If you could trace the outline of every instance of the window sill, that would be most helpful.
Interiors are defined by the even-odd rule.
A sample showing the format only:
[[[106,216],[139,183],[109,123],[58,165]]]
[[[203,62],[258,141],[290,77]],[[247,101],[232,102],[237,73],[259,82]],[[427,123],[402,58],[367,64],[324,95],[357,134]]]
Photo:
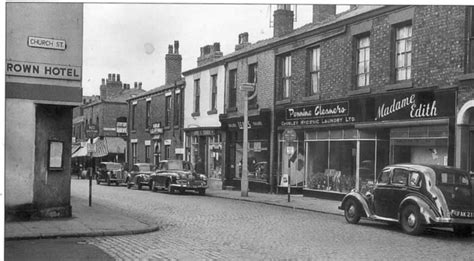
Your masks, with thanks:
[[[201,116],[200,115],[200,113],[198,112],[194,112],[190,115],[193,117]]]
[[[474,80],[474,73],[466,73],[468,74],[464,74],[454,77],[459,81],[463,81]]]
[[[405,89],[412,88],[413,86],[412,81],[410,80],[406,81],[405,81],[393,84],[387,85],[384,88],[383,86],[383,90],[388,91],[394,90]]]
[[[250,110],[255,110],[259,108],[258,104],[253,104],[255,105],[249,105],[248,108]]]
[[[302,97],[302,100],[305,101],[320,100],[321,98],[319,93],[315,93],[317,94],[313,94],[309,96]]]
[[[289,98],[285,99],[279,100],[274,103],[277,105],[281,105],[288,104],[292,101],[290,100],[292,99]]]
[[[164,130],[170,130],[171,128],[171,126],[166,126],[165,125]]]
[[[237,107],[231,107],[227,108],[227,110],[228,114],[230,112],[236,112],[237,111]]]
[[[371,88],[369,87],[365,87],[361,88],[353,90],[349,90],[347,94],[350,96],[360,95],[363,94],[367,94],[371,93]]]
[[[213,109],[207,112],[208,115],[217,114],[217,109]]]

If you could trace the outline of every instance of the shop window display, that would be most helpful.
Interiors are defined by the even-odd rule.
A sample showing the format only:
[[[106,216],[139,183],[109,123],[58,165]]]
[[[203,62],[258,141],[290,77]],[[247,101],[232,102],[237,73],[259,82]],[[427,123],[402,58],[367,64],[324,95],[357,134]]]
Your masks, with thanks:
[[[268,164],[268,142],[260,140],[250,140],[249,143],[248,160],[247,158],[248,170],[248,179],[250,180],[263,181],[267,182],[268,180],[269,167]],[[235,176],[237,178],[242,178],[242,159],[243,153],[242,144],[241,142],[236,144],[235,165],[237,166]]]
[[[306,162],[304,144],[303,140],[298,142],[293,142],[289,143],[283,142],[281,144],[281,151],[282,149],[281,158],[282,158],[281,163],[281,174],[288,174],[290,177],[290,186],[303,186],[305,178],[305,168]],[[287,147],[291,147],[289,146],[293,147],[293,152],[290,156],[287,152]]]
[[[208,151],[209,158],[208,162],[209,166],[209,178],[212,178],[221,179],[222,173],[222,145],[220,141],[220,136],[216,134],[216,137],[210,138],[209,153]]]
[[[388,163],[388,141],[377,139],[377,133],[350,129],[352,130],[342,130],[308,133],[306,136],[307,160],[306,182],[305,187],[309,189],[323,190],[346,193],[356,188],[360,191],[368,191],[374,183],[377,172]]]

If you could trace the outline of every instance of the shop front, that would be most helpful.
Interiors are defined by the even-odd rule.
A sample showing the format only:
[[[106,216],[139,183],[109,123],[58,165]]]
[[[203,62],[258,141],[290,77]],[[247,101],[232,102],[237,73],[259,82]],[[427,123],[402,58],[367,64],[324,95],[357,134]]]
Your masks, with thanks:
[[[222,189],[222,173],[223,153],[222,137],[220,129],[221,128],[214,127],[210,128],[199,128],[187,129],[186,132],[187,146],[186,151],[188,151],[187,156],[187,160],[191,161],[195,167],[195,169],[199,172],[207,175],[209,187],[218,189]]]
[[[291,187],[303,187],[303,195],[339,199],[353,189],[365,192],[374,184],[377,173],[388,164],[410,162],[443,165],[454,165],[454,130],[455,92],[451,90],[423,90],[425,91],[396,93],[371,97],[333,101],[327,101],[323,103],[298,106],[289,106],[276,112],[279,135],[278,182],[281,182],[281,177],[285,174],[290,176]],[[296,129],[297,139],[292,143],[285,142],[281,134],[287,128]],[[288,154],[287,146],[295,147],[293,154]]]
[[[270,145],[271,131],[270,118],[271,116],[270,111],[261,111],[259,115],[249,116],[248,121],[248,169],[249,191],[267,192],[270,191]],[[242,174],[243,150],[243,117],[235,118],[225,119],[221,118],[221,122],[224,129],[226,137],[225,148],[225,169],[224,186],[229,186],[240,190]]]

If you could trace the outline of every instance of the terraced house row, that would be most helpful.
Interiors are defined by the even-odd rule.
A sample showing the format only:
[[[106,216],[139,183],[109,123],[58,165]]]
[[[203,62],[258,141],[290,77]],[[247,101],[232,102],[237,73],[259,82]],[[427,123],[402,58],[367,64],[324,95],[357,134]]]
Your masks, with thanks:
[[[155,162],[173,157],[193,161],[203,160],[211,186],[239,189],[242,175],[244,99],[249,99],[248,147],[249,191],[278,191],[283,174],[290,174],[290,185],[304,195],[338,199],[354,188],[363,190],[374,181],[376,173],[389,163],[412,162],[448,165],[474,171],[474,19],[473,6],[353,6],[347,11],[336,14],[336,5],[313,5],[313,22],[299,28],[293,28],[294,14],[289,5],[279,5],[274,14],[274,34],[272,38],[252,43],[247,33],[240,33],[233,53],[223,55],[218,42],[202,47],[195,68],[181,72],[181,58],[177,41],[166,56],[166,84],[129,99],[127,162]],[[240,88],[245,83],[255,83],[255,91],[246,98]],[[296,132],[296,140],[291,143],[286,142],[283,133],[290,128]]]

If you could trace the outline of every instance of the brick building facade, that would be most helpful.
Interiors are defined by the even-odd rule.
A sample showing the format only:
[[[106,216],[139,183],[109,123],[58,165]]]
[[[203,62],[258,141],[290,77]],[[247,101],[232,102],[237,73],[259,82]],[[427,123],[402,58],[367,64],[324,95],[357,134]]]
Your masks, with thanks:
[[[276,125],[279,142],[279,158],[278,175],[290,174],[293,186],[302,186],[305,195],[316,195],[326,197],[339,197],[354,188],[364,191],[374,180],[376,175],[386,164],[404,162],[455,165],[456,155],[463,152],[455,152],[461,144],[457,133],[456,114],[458,110],[456,106],[470,88],[462,86],[458,78],[465,77],[466,45],[464,39],[466,35],[467,9],[461,6],[361,6],[325,22],[317,24],[304,32],[290,37],[291,41],[282,43],[276,50],[276,100],[275,105]],[[282,133],[289,128],[296,130],[297,140],[290,144],[284,143]],[[290,145],[295,148],[295,153],[288,155],[284,149]]]
[[[110,161],[124,163],[126,160],[126,142],[128,138],[127,126],[128,122],[128,108],[127,99],[145,92],[142,88],[141,82],[135,82],[133,88],[130,88],[130,84],[123,83],[120,78],[120,74],[115,74],[109,73],[107,79],[103,79],[100,88],[100,96],[85,97],[81,106],[74,108],[73,113],[74,117],[73,122],[73,136],[75,143],[72,156],[74,166],[76,167],[75,171],[78,171],[78,165],[86,166],[90,166],[90,162],[88,161],[86,143],[90,141],[86,136],[85,131],[88,125],[96,125],[99,131],[98,135],[105,138],[108,150],[108,155],[96,160],[97,161]]]
[[[128,126],[129,138],[127,146],[129,151],[127,162],[130,164],[141,162],[146,162],[156,164],[161,160],[172,159],[184,159],[183,105],[183,96],[185,83],[181,76],[181,56],[179,53],[179,42],[175,41],[174,45],[169,45],[168,53],[165,58],[166,75],[165,77],[167,84],[161,86],[153,89],[129,99],[128,100],[129,125]]]

